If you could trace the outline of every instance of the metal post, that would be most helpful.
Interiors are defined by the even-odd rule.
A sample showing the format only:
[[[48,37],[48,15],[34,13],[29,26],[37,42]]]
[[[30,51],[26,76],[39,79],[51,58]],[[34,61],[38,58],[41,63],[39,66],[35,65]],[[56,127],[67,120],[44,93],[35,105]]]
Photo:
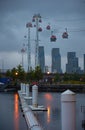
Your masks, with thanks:
[[[31,69],[31,50],[30,37],[30,29],[32,26],[32,24],[31,23],[27,23],[26,26],[28,29],[28,41],[27,48],[28,46],[27,50],[28,49],[27,53],[28,65],[28,73]]]
[[[36,38],[35,43],[36,41],[35,50],[35,67],[39,65],[39,36],[38,32],[39,26],[39,19],[41,19],[41,18],[40,14],[36,14],[32,17],[35,19],[36,25]]]
[[[31,49],[30,44],[30,27],[28,27],[28,73],[30,71],[31,67],[31,57],[30,52],[31,54],[30,47]]]
[[[39,42],[38,29],[38,16],[36,15],[35,19],[36,17],[35,21],[36,19],[36,39],[35,52],[35,67],[39,65],[38,59],[39,51]]]

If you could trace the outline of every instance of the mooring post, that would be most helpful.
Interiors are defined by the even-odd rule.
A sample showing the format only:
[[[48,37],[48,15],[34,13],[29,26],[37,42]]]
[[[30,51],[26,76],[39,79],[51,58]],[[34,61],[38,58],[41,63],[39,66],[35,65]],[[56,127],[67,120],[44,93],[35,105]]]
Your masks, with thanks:
[[[29,84],[26,84],[26,96],[29,97]]]
[[[32,103],[33,107],[38,107],[38,86],[37,85],[33,85],[32,88]]]
[[[76,130],[76,102],[75,93],[69,90],[67,90],[61,94],[61,120],[62,124],[61,122],[62,128],[62,130]]]

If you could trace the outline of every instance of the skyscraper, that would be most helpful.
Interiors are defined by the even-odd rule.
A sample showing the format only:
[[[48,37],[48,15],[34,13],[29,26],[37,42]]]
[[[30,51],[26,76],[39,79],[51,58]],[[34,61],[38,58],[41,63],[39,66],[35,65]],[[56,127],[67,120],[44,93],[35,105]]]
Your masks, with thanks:
[[[57,73],[55,72],[60,73],[62,72],[61,69],[61,56],[59,50],[59,48],[52,48],[52,54],[51,52],[52,60],[52,73]]]
[[[39,65],[43,73],[44,71],[45,73],[45,59],[44,50],[44,46],[39,46]]]
[[[66,71],[68,73],[79,73],[80,72],[80,68],[78,62],[78,58],[76,56],[76,52],[68,52],[67,54],[67,58]]]
[[[84,55],[84,74],[85,72],[85,53]]]

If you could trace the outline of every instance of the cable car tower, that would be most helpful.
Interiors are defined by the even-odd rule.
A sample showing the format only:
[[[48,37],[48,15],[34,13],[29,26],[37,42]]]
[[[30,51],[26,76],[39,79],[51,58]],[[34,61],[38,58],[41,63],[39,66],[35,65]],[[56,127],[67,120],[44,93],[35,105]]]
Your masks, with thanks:
[[[28,73],[31,69],[31,51],[30,38],[30,29],[32,26],[32,22],[31,24],[30,22],[26,24],[26,26],[28,29],[28,42],[27,47],[28,45],[27,51],[28,49],[27,53],[28,65]]]
[[[36,27],[36,38],[35,43],[36,41],[35,48],[35,67],[39,65],[39,36],[38,32],[41,32],[42,30],[43,29],[39,26],[39,22],[40,24],[42,22],[40,14],[35,14],[33,17],[32,22],[36,22],[35,23],[34,27]]]

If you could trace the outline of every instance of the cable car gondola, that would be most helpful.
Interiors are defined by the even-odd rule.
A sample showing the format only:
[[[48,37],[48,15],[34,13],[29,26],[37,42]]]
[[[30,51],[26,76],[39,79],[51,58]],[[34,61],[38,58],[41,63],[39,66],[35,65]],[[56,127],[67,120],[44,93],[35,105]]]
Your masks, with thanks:
[[[39,20],[40,24],[42,21],[40,18]]]
[[[30,22],[26,24],[27,29],[28,27],[32,27],[32,23]]]
[[[62,34],[62,38],[68,38],[67,28],[65,29],[66,31]]]
[[[50,41],[53,42],[55,42],[57,38],[55,37],[57,36],[53,35],[50,37]]]
[[[39,32],[42,32],[42,28],[40,26],[38,29]]]
[[[49,30],[50,30],[51,26],[50,28],[50,25],[47,25],[46,29]]]
[[[66,32],[64,32],[62,36],[62,38],[68,38],[68,33]]]
[[[34,19],[33,17],[32,22],[35,22],[35,18]]]
[[[36,27],[35,23],[34,26],[35,27]]]

